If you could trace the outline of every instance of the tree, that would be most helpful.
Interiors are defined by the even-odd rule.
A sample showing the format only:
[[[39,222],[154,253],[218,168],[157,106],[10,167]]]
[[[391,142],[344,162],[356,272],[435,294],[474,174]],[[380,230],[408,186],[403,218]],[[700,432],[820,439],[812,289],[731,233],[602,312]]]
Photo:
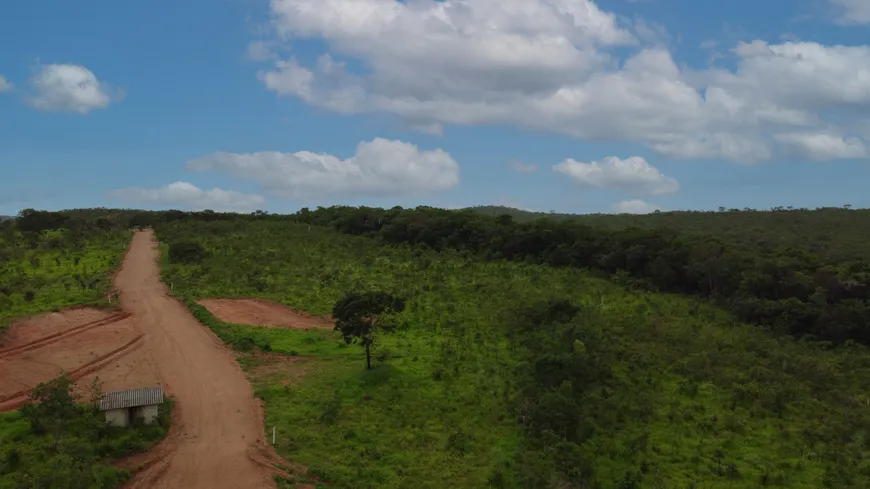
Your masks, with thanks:
[[[169,248],[169,258],[171,263],[180,263],[191,264],[200,263],[206,256],[206,252],[199,243],[184,241],[180,242],[172,243]]]
[[[77,397],[73,394],[72,385],[66,373],[46,383],[40,383],[30,394],[31,403],[27,404],[21,408],[21,413],[30,421],[32,431],[38,434],[42,433],[51,432],[54,438],[56,448],[69,422],[75,419],[79,413],[76,405]]]
[[[358,342],[365,348],[367,369],[371,369],[371,346],[373,345],[376,331],[380,329],[389,329],[388,319],[394,314],[402,312],[404,308],[404,301],[387,293],[379,292],[350,292],[334,304],[332,315],[335,321],[335,330],[341,332],[347,344]]]

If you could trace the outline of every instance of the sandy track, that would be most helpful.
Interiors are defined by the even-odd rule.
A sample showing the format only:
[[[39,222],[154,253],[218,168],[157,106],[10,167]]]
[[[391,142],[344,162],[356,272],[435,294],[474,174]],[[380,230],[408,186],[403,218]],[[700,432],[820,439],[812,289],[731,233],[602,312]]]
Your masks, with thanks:
[[[144,335],[145,348],[156,371],[165,384],[165,391],[176,398],[176,412],[169,436],[153,451],[157,460],[136,475],[127,487],[131,489],[157,488],[202,489],[275,487],[270,470],[263,465],[261,453],[272,453],[264,439],[261,405],[253,398],[251,386],[231,353],[212,332],[198,322],[183,305],[168,296],[159,274],[156,246],[151,231],[142,231],[135,234],[121,269],[116,276],[115,283],[121,294],[121,304],[124,310],[131,313],[136,325]]]

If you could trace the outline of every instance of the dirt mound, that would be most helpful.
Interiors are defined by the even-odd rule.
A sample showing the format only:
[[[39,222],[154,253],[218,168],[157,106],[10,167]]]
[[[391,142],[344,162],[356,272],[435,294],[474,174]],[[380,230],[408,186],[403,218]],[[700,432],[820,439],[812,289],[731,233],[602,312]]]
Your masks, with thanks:
[[[225,299],[202,299],[196,302],[208,309],[215,316],[226,323],[254,325],[271,328],[309,329],[333,329],[333,324],[329,318],[312,316],[298,312],[286,306],[273,302],[260,299],[244,298]]]

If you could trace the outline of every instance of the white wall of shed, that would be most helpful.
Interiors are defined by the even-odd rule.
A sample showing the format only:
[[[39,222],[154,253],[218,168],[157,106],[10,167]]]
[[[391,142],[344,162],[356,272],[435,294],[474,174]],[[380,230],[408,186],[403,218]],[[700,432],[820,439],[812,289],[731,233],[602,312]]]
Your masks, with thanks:
[[[143,418],[145,424],[149,424],[153,423],[156,419],[158,415],[158,405],[146,405],[148,406],[143,406],[136,409],[136,416]]]
[[[107,423],[111,425],[124,427],[130,425],[129,413],[128,409],[117,409],[113,410],[109,410],[105,411],[105,418]]]

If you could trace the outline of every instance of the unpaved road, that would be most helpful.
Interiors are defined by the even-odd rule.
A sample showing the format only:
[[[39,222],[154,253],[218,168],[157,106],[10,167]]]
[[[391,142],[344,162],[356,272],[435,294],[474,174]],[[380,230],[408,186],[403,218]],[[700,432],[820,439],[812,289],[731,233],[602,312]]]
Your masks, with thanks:
[[[251,387],[232,354],[211,331],[197,321],[184,306],[167,295],[166,288],[160,279],[156,246],[152,231],[142,231],[135,234],[122,266],[115,279],[116,288],[120,290],[122,308],[129,313],[143,334],[144,348],[166,391],[176,398],[176,410],[170,436],[153,451],[159,458],[136,476],[127,487],[131,489],[159,488],[174,489],[216,489],[275,488],[271,470],[261,462],[268,451],[264,438],[261,407],[253,396]]]

